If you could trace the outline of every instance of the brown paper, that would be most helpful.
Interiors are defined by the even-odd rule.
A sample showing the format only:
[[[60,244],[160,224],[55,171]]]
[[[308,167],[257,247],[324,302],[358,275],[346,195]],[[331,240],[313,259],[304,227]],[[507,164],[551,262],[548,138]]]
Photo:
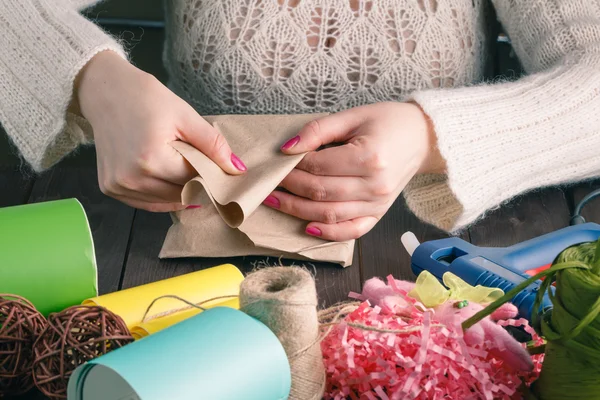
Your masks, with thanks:
[[[200,204],[203,208],[186,210],[172,214],[173,224],[168,233],[160,254],[160,258],[189,257],[219,257],[249,255],[264,255],[298,259],[334,262],[346,266],[351,265],[354,246],[354,241],[332,242],[306,235],[304,231],[307,222],[262,205],[263,201],[302,159],[304,155],[284,155],[279,149],[282,143],[293,136],[309,121],[320,116],[315,114],[300,115],[236,115],[204,117],[225,136],[233,150],[249,168],[245,174],[237,176],[228,175],[202,153],[184,142],[173,142],[173,146],[200,174],[185,185],[182,195],[183,204]]]

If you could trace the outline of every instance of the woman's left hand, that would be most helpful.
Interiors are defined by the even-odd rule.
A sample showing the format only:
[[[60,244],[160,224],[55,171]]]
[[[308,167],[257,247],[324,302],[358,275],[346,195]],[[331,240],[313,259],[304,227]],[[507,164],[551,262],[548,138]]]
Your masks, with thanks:
[[[309,152],[293,171],[279,185],[291,193],[276,190],[264,201],[266,205],[310,222],[305,230],[307,234],[335,241],[342,241],[357,238],[370,231],[392,205],[405,186],[416,173],[431,172],[442,172],[445,167],[436,145],[436,137],[429,119],[417,104],[388,102],[357,107],[324,117],[309,123],[297,135],[282,146],[282,151],[287,154]],[[322,146],[332,143],[343,143],[338,146],[317,150]]]

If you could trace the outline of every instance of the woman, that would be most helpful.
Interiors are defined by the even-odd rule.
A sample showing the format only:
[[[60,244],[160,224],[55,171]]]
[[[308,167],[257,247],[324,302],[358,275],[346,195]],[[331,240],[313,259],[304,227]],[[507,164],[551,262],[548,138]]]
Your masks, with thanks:
[[[537,187],[585,179],[597,175],[600,168],[600,16],[600,0],[493,0],[493,6],[529,76],[516,81],[472,85],[481,81],[491,32],[486,0],[170,0],[166,1],[167,31],[165,62],[170,73],[170,89],[129,63],[121,44],[77,13],[94,0],[7,0],[0,11],[0,121],[26,160],[38,171],[48,168],[81,143],[96,142],[100,186],[105,193],[135,207],[156,211],[179,210],[182,185],[195,173],[169,144],[173,140],[185,140],[207,155],[229,174],[243,174],[246,167],[201,115],[236,113],[282,113],[337,112],[311,123],[281,147],[286,154],[311,151],[281,185],[286,191],[277,191],[265,200],[265,204],[308,221],[306,233],[332,240],[354,239],[369,231],[403,191],[410,208],[422,219],[452,232],[467,226],[488,210],[518,194]],[[315,151],[332,141],[344,144]]]

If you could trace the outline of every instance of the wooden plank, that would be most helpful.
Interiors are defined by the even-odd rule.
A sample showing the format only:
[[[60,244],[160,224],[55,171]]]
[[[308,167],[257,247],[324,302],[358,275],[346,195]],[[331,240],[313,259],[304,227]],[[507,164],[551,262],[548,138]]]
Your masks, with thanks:
[[[69,198],[76,198],[82,203],[87,215],[93,235],[98,269],[98,281],[100,293],[108,293],[117,290],[125,258],[130,230],[135,210],[101,193],[97,181],[97,176],[95,168],[83,168],[57,167],[44,174],[35,182],[29,201],[30,203]]]
[[[525,73],[510,43],[501,42],[496,44],[496,77],[493,79],[515,80],[521,77]]]
[[[590,182],[581,183],[569,188],[567,192],[568,200],[570,200],[571,212],[583,198],[592,191],[600,188],[600,180],[595,180]],[[591,222],[600,223],[600,197],[596,197],[588,202],[584,207],[581,214],[587,222]]]
[[[550,188],[545,190],[535,191],[515,199],[508,204],[492,212],[484,219],[469,229],[472,243],[480,246],[503,247],[518,243],[567,226],[569,222],[569,213],[565,193],[559,188]]]
[[[348,300],[348,296],[349,292],[360,292],[362,285],[360,240],[357,240],[354,251],[353,263],[350,267],[343,268],[339,265],[323,263],[316,263],[315,266],[316,273],[315,277],[319,302],[319,306],[324,308],[340,302]]]
[[[145,211],[137,210],[133,225],[130,246],[122,282],[120,288],[128,288],[192,272],[231,261],[231,259],[193,259],[189,258],[160,260],[158,256],[168,229],[171,224],[171,219],[167,213],[152,213]]]
[[[97,18],[128,18],[137,19],[160,20],[164,20],[164,9],[162,0],[130,0],[126,1],[112,0],[100,2],[91,8],[85,11],[85,15],[92,19]]]
[[[235,265],[244,273],[250,272],[261,260],[270,265],[278,264],[278,260],[273,258],[255,257],[209,258],[188,258],[160,260],[158,256],[168,229],[171,224],[171,220],[168,214],[157,214],[138,210],[134,221],[130,248],[122,284],[122,288],[132,287],[226,263],[231,263]],[[305,264],[310,269],[315,268],[320,305],[325,306],[347,299],[348,292],[360,290],[360,274],[358,248],[355,248],[355,265],[344,269],[336,265],[321,263],[302,263],[297,261],[281,260],[284,265],[296,265]]]
[[[412,231],[421,242],[448,237],[448,234],[428,224],[424,223],[414,216],[407,207],[403,198],[399,197],[387,213],[375,227],[375,228],[361,239],[361,244],[364,280],[374,277],[384,278],[391,273],[397,279],[410,280],[414,281],[415,277],[410,267],[410,257],[403,247],[400,238],[405,231]]]
[[[46,400],[49,398],[45,396],[35,388],[34,389],[27,393],[20,396],[11,396],[5,397],[2,399],[9,400]]]
[[[19,171],[17,167],[9,167],[5,168],[0,168],[0,207],[6,207],[18,205],[26,203],[31,191],[33,185],[34,179],[32,176],[28,176],[23,172]]]
[[[8,135],[0,124],[0,167],[4,168],[9,167],[14,167],[19,166],[20,162],[16,148],[9,139]]]

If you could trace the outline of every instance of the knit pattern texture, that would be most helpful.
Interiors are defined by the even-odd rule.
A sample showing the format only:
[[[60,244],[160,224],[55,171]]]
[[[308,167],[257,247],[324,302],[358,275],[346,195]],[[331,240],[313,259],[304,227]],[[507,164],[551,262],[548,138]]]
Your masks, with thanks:
[[[79,14],[79,10],[91,5],[95,1],[85,0],[2,0],[0,7],[0,122],[25,160],[37,171],[47,169],[80,145],[92,142],[92,131],[86,120],[67,111],[72,97],[74,82],[78,73],[93,56],[102,50],[112,50],[126,58],[121,45],[95,25]]]
[[[515,82],[482,83],[492,39],[487,0],[166,0],[167,36],[164,59],[170,74],[170,87],[202,114],[331,112],[373,102],[411,100],[418,102],[432,120],[447,167],[445,175],[417,175],[403,192],[407,203],[418,217],[443,229],[456,232],[514,196],[539,187],[581,180],[600,175],[600,0],[491,0],[497,14],[511,39],[516,53],[529,75]],[[109,49],[127,57],[119,43],[77,13],[94,2],[90,0],[5,0],[0,12],[0,121],[26,160],[38,171],[49,167],[80,144],[92,141],[89,123],[67,112],[76,74],[97,51]]]
[[[168,6],[168,41],[165,61],[170,72],[171,88],[203,114],[242,113],[283,113],[330,112],[370,103],[401,99],[414,90],[429,88],[461,86],[481,79],[484,61],[485,25],[483,0],[264,0],[188,1],[170,0]]]

